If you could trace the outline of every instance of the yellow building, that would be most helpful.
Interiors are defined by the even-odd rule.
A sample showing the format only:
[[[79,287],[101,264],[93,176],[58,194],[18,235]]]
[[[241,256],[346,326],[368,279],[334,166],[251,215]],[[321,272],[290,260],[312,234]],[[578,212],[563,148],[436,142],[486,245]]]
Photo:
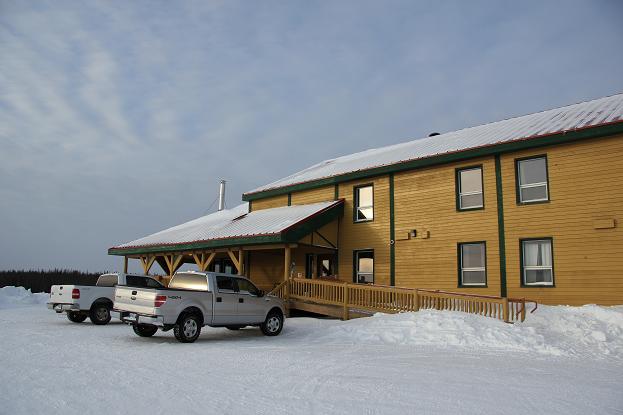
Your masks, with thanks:
[[[242,195],[247,204],[230,211],[219,212],[108,250],[110,254],[140,259],[147,274],[155,261],[171,276],[183,263],[195,263],[199,269],[229,270],[246,275],[263,289],[270,289],[288,277],[337,279],[355,283],[444,290],[507,297],[525,297],[549,304],[623,304],[623,112],[623,94],[591,101],[328,160]]]

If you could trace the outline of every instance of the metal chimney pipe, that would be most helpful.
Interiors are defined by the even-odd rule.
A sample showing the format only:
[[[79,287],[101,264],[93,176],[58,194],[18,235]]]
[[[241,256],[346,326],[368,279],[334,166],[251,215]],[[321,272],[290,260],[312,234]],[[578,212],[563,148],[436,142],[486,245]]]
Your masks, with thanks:
[[[226,181],[224,180],[220,180],[219,196],[218,211],[220,211],[224,210],[225,206],[225,191]]]

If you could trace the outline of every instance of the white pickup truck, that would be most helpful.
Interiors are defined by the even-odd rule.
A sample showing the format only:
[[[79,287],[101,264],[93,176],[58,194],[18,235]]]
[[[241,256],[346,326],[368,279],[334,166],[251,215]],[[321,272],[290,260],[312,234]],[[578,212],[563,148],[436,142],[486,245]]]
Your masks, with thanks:
[[[139,288],[118,286],[115,291],[114,310],[120,313],[121,320],[127,324],[132,325],[134,332],[141,337],[152,337],[160,329],[167,331],[173,329],[177,340],[184,343],[194,342],[199,336],[203,326],[226,327],[232,331],[248,326],[259,326],[266,336],[276,336],[281,332],[284,320],[285,308],[281,298],[266,294],[257,288],[247,279],[236,275],[210,272],[200,272],[188,271],[175,273],[167,288]]]
[[[55,285],[51,286],[50,299],[47,304],[48,308],[60,313],[66,312],[69,320],[76,323],[83,322],[88,316],[94,325],[105,325],[111,320],[111,316],[115,287],[119,285],[129,285],[137,287],[149,287],[158,288],[164,286],[156,280],[147,276],[118,273],[110,273],[101,275],[94,286],[76,285]]]

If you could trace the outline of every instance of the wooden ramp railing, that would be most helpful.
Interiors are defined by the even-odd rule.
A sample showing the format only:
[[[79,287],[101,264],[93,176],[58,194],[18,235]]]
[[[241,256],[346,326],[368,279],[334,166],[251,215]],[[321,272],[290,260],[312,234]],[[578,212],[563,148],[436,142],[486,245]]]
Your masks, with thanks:
[[[292,278],[281,283],[268,294],[277,296],[287,301],[292,300],[338,307],[342,308],[341,318],[348,320],[353,311],[393,313],[429,309],[460,311],[498,319],[507,322],[524,321],[526,313],[526,302],[534,302],[524,299],[518,299],[502,297],[468,294],[436,290],[414,289],[373,285],[353,284],[336,281],[327,281],[310,279]]]

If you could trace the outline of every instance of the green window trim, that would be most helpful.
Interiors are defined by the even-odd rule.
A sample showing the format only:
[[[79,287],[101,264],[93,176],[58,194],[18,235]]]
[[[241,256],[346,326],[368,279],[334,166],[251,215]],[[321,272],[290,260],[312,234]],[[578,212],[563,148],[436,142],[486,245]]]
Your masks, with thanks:
[[[353,187],[353,223],[360,223],[373,222],[375,217],[374,208],[374,183],[367,183],[365,184],[357,185]],[[372,188],[372,206],[371,204],[372,212],[372,218],[368,219],[358,220],[357,218],[357,214],[359,207],[358,203],[359,196],[358,198],[358,193],[359,189],[365,188],[370,187]]]
[[[488,277],[487,254],[486,241],[470,241],[468,242],[461,242],[457,243],[457,258],[458,280],[458,288],[488,288]],[[473,245],[475,244],[482,244],[484,249],[484,270],[485,280],[484,284],[464,284],[462,280],[462,273],[463,269],[462,264],[462,247],[465,245]]]
[[[515,179],[516,201],[516,205],[530,205],[548,203],[551,201],[550,192],[550,184],[548,163],[548,159],[547,154],[539,154],[525,157],[517,158],[514,160],[515,172]],[[545,165],[547,200],[523,201],[521,200],[520,177],[520,162],[536,159],[541,159],[542,157],[545,161]]]
[[[475,165],[457,168],[455,170],[455,189],[456,211],[461,212],[484,210],[485,206],[484,178],[484,169],[483,164],[478,164],[480,165]],[[461,187],[461,183],[460,176],[461,172],[476,169],[480,169],[481,177],[481,186],[482,202],[482,206],[474,207],[469,207],[465,208],[461,207],[461,195],[460,191]]]
[[[358,262],[358,254],[366,252],[371,252],[372,254],[373,265],[372,276],[372,284],[374,284],[376,271],[376,264],[374,252],[374,248],[367,248],[363,249],[353,250],[353,283],[357,284],[359,271]]]
[[[554,248],[553,237],[532,237],[528,238],[519,238],[520,268],[520,284],[521,288],[555,288],[555,257]],[[524,277],[524,250],[523,248],[524,242],[529,242],[532,241],[550,241],[551,257],[551,268],[552,284],[525,284]]]

